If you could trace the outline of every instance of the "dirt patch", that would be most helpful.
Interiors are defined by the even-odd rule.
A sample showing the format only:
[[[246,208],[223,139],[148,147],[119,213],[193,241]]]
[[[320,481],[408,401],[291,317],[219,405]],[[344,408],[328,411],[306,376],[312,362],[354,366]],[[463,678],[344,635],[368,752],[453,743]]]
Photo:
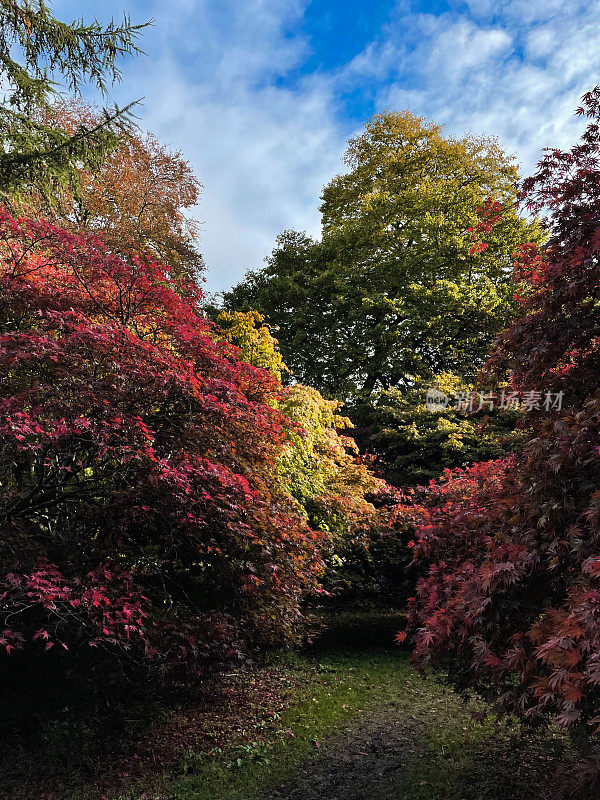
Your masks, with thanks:
[[[569,752],[563,733],[549,729],[535,731],[489,716],[480,700],[464,702],[451,690],[431,680],[421,681],[416,678],[408,682],[396,699],[368,710],[342,732],[319,744],[313,757],[297,766],[284,784],[261,795],[261,800],[443,800],[533,800],[548,800],[555,797],[553,777]]]
[[[423,754],[423,730],[417,722],[408,724],[404,715],[399,713],[395,703],[391,703],[369,714],[368,718],[318,748],[320,753],[312,760],[303,764],[285,785],[262,796],[262,800],[350,800],[389,800],[398,796],[418,760]]]

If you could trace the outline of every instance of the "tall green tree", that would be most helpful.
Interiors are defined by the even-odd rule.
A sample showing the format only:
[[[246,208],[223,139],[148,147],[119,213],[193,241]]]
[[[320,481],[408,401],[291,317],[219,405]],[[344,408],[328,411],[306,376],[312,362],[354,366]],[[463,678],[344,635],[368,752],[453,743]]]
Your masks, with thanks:
[[[350,171],[334,178],[324,189],[321,208],[323,235],[319,242],[292,230],[282,234],[264,269],[248,273],[244,281],[225,296],[226,306],[237,309],[256,308],[278,327],[282,355],[297,380],[314,385],[326,395],[346,400],[367,399],[379,389],[412,387],[415,377],[450,372],[472,381],[492,341],[513,313],[512,255],[521,243],[538,238],[537,228],[519,217],[515,208],[517,168],[493,138],[469,136],[459,139],[444,136],[441,127],[406,112],[377,114],[349,144],[344,160]],[[501,221],[493,226],[485,250],[473,247],[473,234],[487,200],[492,199]]]
[[[92,85],[105,94],[109,85],[121,79],[119,60],[126,55],[140,53],[135,41],[145,25],[134,25],[126,16],[121,24],[111,21],[105,26],[95,19],[87,23],[81,20],[69,24],[56,20],[44,0],[0,0],[0,77],[2,81],[4,100],[0,108],[0,192],[5,198],[35,186],[47,199],[67,185],[71,186],[77,182],[77,168],[98,169],[104,155],[116,146],[120,131],[131,126],[130,105],[124,108],[104,109],[99,119],[89,125],[82,121],[73,132],[53,124],[47,114],[61,87],[77,94],[86,83]]]

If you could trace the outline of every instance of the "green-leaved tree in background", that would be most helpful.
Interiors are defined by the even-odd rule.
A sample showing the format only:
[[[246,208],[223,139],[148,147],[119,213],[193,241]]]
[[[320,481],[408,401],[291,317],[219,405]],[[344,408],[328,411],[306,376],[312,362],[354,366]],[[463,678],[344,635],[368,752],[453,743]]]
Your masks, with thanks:
[[[225,296],[226,306],[237,309],[256,308],[278,327],[281,353],[296,379],[315,386],[326,395],[345,400],[368,397],[378,389],[411,387],[414,376],[450,372],[473,380],[495,335],[513,314],[512,259],[518,245],[538,236],[536,228],[519,217],[515,208],[517,169],[493,138],[468,136],[458,140],[443,136],[441,127],[406,112],[379,114],[366,124],[363,133],[350,140],[344,161],[351,170],[333,179],[324,189],[321,208],[323,233],[320,242],[294,231],[285,231],[263,269],[248,273],[244,281]],[[492,229],[485,252],[473,253],[473,230],[478,224],[482,206],[488,197],[500,203],[502,222]]]
[[[515,420],[473,421],[449,408],[444,413],[433,413],[424,406],[426,388],[448,378],[466,388],[472,386],[492,341],[514,315],[513,256],[521,244],[541,238],[537,224],[520,218],[517,208],[517,168],[493,138],[468,136],[458,139],[444,136],[441,127],[406,112],[377,114],[350,143],[344,159],[350,171],[334,178],[325,188],[322,197],[322,238],[317,241],[298,231],[284,231],[264,268],[247,274],[245,280],[224,296],[227,308],[256,309],[278,328],[279,346],[293,379],[317,387],[324,395],[345,401],[362,443],[378,456],[385,478],[397,484],[414,483],[439,475],[443,468],[500,454],[511,442],[500,441]],[[495,219],[485,234],[486,247],[475,246],[482,217],[492,205]]]

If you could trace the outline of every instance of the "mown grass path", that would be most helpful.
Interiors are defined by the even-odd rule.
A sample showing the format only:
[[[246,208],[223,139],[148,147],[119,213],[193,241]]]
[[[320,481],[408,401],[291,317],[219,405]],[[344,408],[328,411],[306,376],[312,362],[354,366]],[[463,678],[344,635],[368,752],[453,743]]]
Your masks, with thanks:
[[[534,800],[553,800],[554,775],[561,762],[568,772],[573,755],[566,737],[557,730],[530,731],[509,720],[498,720],[479,699],[465,701],[434,676],[423,678],[410,666],[408,653],[395,646],[392,638],[402,624],[401,615],[382,612],[362,614],[351,610],[328,618],[328,627],[312,646],[299,653],[281,653],[262,664],[240,669],[198,685],[183,685],[171,695],[161,696],[158,708],[141,709],[139,701],[128,709],[133,716],[121,736],[100,736],[95,743],[69,735],[49,742],[37,758],[22,759],[6,765],[0,796],[16,800],[222,800]]]
[[[532,733],[511,722],[497,720],[478,700],[465,702],[436,679],[420,677],[409,664],[407,654],[394,647],[391,637],[399,622],[391,618],[348,622],[347,618],[332,627],[309,651],[288,665],[300,679],[294,698],[269,735],[261,741],[209,760],[200,760],[192,772],[172,785],[160,796],[172,800],[352,800],[525,800],[551,797],[551,774],[568,754],[566,741],[559,732]]]

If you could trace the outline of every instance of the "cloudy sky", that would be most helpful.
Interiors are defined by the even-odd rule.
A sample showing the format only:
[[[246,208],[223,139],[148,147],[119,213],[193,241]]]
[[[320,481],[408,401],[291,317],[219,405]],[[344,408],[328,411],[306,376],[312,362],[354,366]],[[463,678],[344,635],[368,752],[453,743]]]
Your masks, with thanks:
[[[246,269],[260,266],[279,232],[288,227],[319,234],[318,198],[324,184],[343,168],[340,161],[346,139],[379,109],[408,109],[445,124],[449,134],[492,132],[528,171],[544,146],[566,146],[576,138],[583,125],[572,116],[581,94],[600,81],[600,2],[592,0],[223,0],[54,0],[53,9],[60,19],[95,16],[101,20],[127,12],[136,21],[155,20],[141,40],[146,56],[123,63],[124,82],[113,90],[109,99],[123,102],[144,96],[139,123],[188,158],[204,185],[203,198],[194,215],[203,222],[202,248],[208,268],[207,289],[221,290],[241,279]]]

